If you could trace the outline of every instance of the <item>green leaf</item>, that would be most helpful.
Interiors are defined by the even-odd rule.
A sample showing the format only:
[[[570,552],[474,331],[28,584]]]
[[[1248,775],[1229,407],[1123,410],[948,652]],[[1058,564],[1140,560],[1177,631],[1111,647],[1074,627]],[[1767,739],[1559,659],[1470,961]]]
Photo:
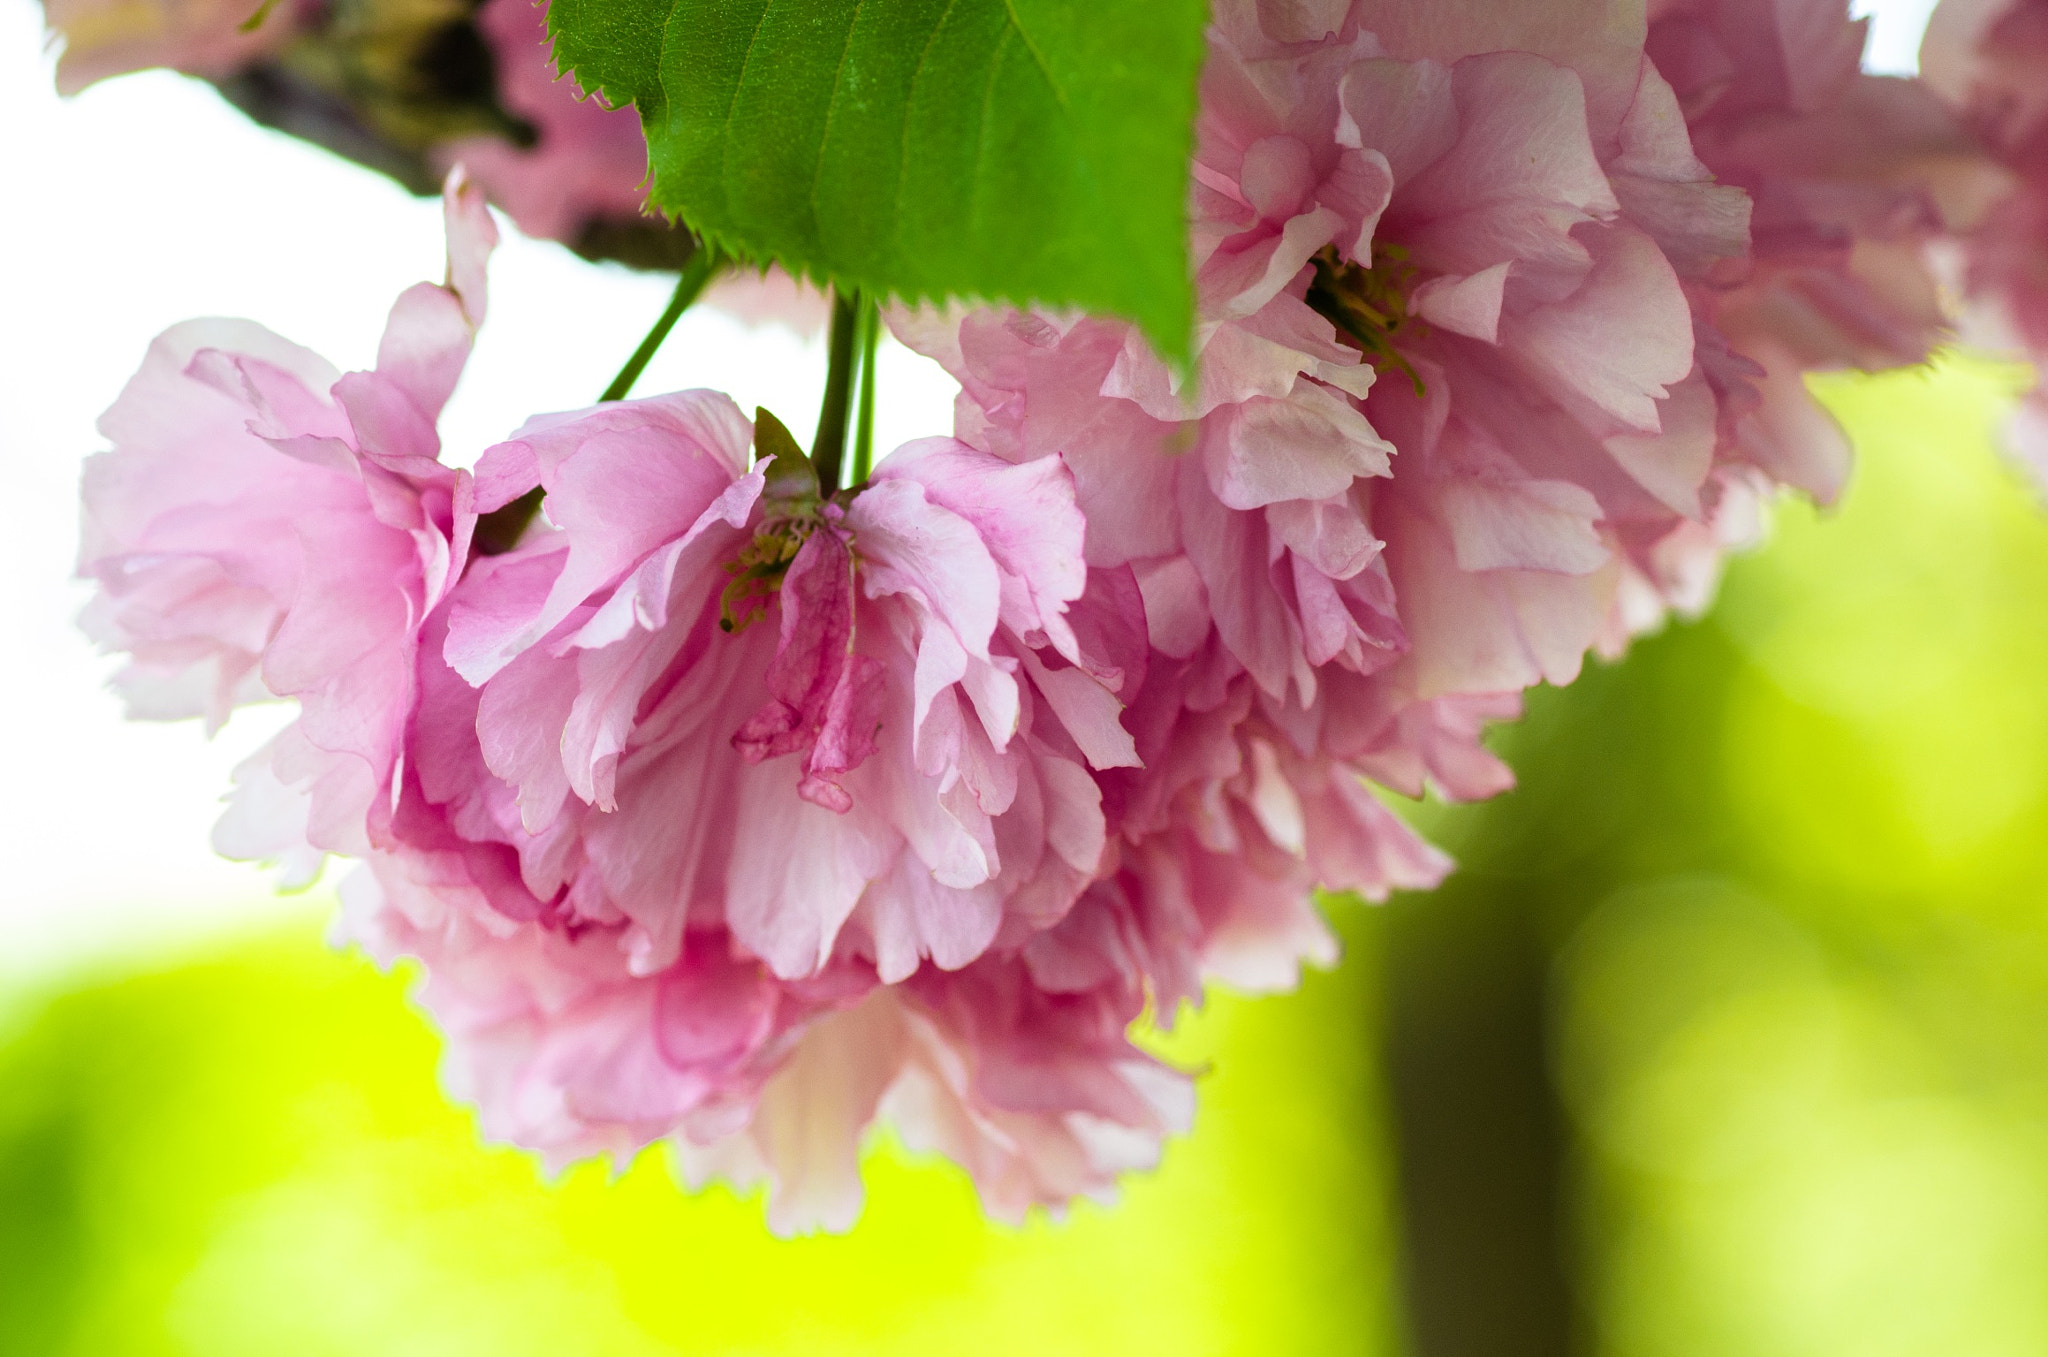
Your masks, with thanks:
[[[552,0],[557,59],[585,88],[638,106],[649,143],[654,202],[730,252],[873,293],[917,300],[959,297],[1084,308],[1134,318],[1169,357],[1186,358],[1193,312],[1186,239],[1187,186],[1206,0]]]
[[[547,22],[558,69],[574,76],[581,89],[615,107],[635,104],[642,113],[643,123],[661,113],[660,54],[669,5],[659,0],[550,0]]]

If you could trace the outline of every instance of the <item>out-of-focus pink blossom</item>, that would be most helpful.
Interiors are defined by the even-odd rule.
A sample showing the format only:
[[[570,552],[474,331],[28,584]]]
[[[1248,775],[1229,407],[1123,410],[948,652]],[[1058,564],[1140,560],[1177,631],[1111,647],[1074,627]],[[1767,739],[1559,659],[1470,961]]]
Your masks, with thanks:
[[[636,109],[613,109],[580,91],[573,77],[556,71],[546,29],[546,6],[526,0],[488,0],[475,20],[495,59],[497,98],[507,112],[528,122],[536,136],[532,146],[518,146],[500,136],[467,136],[434,148],[434,159],[441,165],[462,164],[526,235],[578,245],[594,225],[627,223],[659,224],[647,208],[648,154]],[[751,324],[777,323],[807,338],[822,331],[829,317],[830,301],[822,290],[776,267],[727,269],[709,285],[702,301]]]
[[[827,293],[811,282],[795,277],[778,267],[760,269],[741,267],[728,270],[707,288],[703,301],[749,325],[780,324],[807,340],[824,332],[830,318],[831,302]]]
[[[474,18],[495,59],[497,98],[506,111],[530,124],[537,140],[529,147],[518,147],[499,137],[465,137],[436,148],[435,157],[443,164],[462,163],[526,235],[574,243],[593,220],[633,220],[644,214],[647,153],[638,115],[631,107],[612,109],[580,92],[571,76],[557,74],[550,56],[545,7],[528,0],[489,0]]]
[[[2048,7],[2035,0],[1942,0],[1930,17],[1920,53],[1921,76],[1925,83],[1965,116],[1986,142],[2005,154],[2017,156],[2040,151],[2039,139],[2048,126]]]
[[[99,426],[114,446],[86,464],[80,572],[99,586],[83,625],[104,648],[131,656],[115,681],[135,715],[163,719],[198,716],[217,727],[235,705],[268,697],[296,699],[300,718],[239,773],[242,786],[218,836],[230,855],[279,856],[302,840],[321,851],[364,852],[389,793],[414,699],[413,658],[419,625],[457,580],[475,518],[470,477],[440,463],[435,420],[455,385],[485,311],[483,264],[497,237],[479,191],[455,174],[446,193],[449,281],[412,287],[394,304],[373,371],[340,375],[317,356],[245,321],[193,321],[165,332]]]
[[[300,32],[301,0],[278,0],[251,31],[243,28],[258,7],[249,0],[44,0],[45,21],[51,36],[63,42],[55,74],[59,93],[76,94],[90,84],[115,75],[160,66],[202,76],[224,77],[281,48]]]
[[[2026,355],[2040,371],[2048,371],[2048,190],[2048,6],[2032,0],[1943,0],[1932,15],[1921,51],[1922,78],[1977,135],[2009,179],[2006,192],[1959,245],[1961,284],[1966,296],[1964,338],[1984,347]],[[2017,409],[2007,431],[2011,448],[2041,484],[2048,487],[2048,387],[2038,384]]]
[[[1828,501],[1838,492],[1848,469],[1848,447],[1840,432],[1803,391],[1803,373],[1844,368],[1877,370],[1923,361],[1950,323],[1939,292],[1929,244],[1976,221],[1999,186],[1975,144],[1919,82],[1864,74],[1858,67],[1868,20],[1850,20],[1841,0],[1663,0],[1652,5],[1647,50],[1677,94],[1696,152],[1721,182],[1745,189],[1755,206],[1749,255],[1708,269],[1694,284],[1694,300],[1719,336],[1706,356],[1722,405],[1724,449],[1770,476]]]

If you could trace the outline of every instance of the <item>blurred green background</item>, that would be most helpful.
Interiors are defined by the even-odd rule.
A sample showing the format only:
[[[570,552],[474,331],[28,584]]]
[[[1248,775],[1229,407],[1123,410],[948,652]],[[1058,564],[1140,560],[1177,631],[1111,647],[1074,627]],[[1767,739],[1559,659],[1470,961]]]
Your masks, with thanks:
[[[1734,564],[1717,608],[1561,691],[1534,694],[1528,721],[1498,737],[1523,786],[1492,805],[1418,812],[1465,866],[1445,890],[1375,908],[1335,901],[1348,960],[1286,999],[1217,999],[1165,1046],[1205,1070],[1199,1126],[1117,1204],[1014,1230],[983,1224],[961,1174],[878,1143],[866,1216],[850,1237],[774,1241],[754,1199],[680,1193],[655,1155],[615,1179],[590,1166],[549,1185],[524,1155],[478,1146],[471,1120],[437,1093],[434,1038],[403,998],[411,979],[323,949],[312,912],[280,904],[281,929],[193,955],[0,997],[0,1354],[414,1355],[639,1354],[1612,1354],[1616,1357],[2000,1357],[2048,1352],[2048,581],[2048,518],[1990,441],[2018,374],[1950,360],[1930,370],[1820,384],[1859,445],[1858,475],[1837,511],[1782,506],[1768,548]]]

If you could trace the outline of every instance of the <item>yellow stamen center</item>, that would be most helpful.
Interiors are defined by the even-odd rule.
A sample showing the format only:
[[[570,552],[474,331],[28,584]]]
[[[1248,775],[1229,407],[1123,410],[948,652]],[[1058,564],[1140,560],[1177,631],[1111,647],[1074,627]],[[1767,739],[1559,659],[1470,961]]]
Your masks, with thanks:
[[[724,569],[734,577],[721,595],[721,630],[737,635],[765,614],[769,599],[779,590],[787,570],[808,537],[821,525],[821,518],[813,512],[771,519],[764,522],[756,535]]]

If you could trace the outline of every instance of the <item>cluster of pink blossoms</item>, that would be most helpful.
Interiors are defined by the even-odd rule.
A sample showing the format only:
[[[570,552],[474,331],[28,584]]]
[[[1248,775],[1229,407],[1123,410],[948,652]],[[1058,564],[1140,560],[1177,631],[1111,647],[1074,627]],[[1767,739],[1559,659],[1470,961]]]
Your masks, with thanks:
[[[1166,1021],[1210,979],[1280,989],[1336,951],[1312,894],[1429,888],[1449,867],[1373,791],[1485,798],[1511,780],[1479,739],[1534,683],[1572,680],[1588,648],[1614,651],[1673,606],[1698,607],[1760,494],[1784,483],[1827,497],[1843,473],[1838,443],[1799,385],[1806,370],[1916,360],[1938,333],[1923,245],[1950,226],[1950,124],[1909,86],[1856,73],[1861,27],[1819,0],[1667,4],[1650,21],[1601,6],[1230,0],[1213,25],[1192,191],[1200,357],[1182,378],[1120,321],[997,310],[894,316],[896,332],[960,378],[957,434],[900,447],[861,485],[829,495],[783,433],[703,390],[538,417],[463,472],[442,464],[434,426],[481,320],[492,225],[477,188],[450,179],[450,280],[400,297],[373,372],[345,375],[257,327],[203,321],[166,333],[101,426],[115,446],[88,469],[83,570],[101,586],[88,626],[134,661],[118,681],[141,714],[221,718],[241,700],[296,698],[300,719],[240,772],[219,845],[308,874],[330,852],[363,860],[344,886],[343,936],[426,965],[425,1002],[449,1035],[451,1078],[491,1133],[564,1161],[672,1141],[688,1173],[766,1180],[777,1227],[845,1226],[859,1207],[858,1143],[876,1117],[966,1167],[998,1215],[1106,1192],[1192,1115],[1189,1081],[1129,1041],[1145,1010]],[[503,551],[478,548],[478,521],[541,490],[546,517]],[[1916,129],[1882,165],[1866,137],[1879,116]]]

